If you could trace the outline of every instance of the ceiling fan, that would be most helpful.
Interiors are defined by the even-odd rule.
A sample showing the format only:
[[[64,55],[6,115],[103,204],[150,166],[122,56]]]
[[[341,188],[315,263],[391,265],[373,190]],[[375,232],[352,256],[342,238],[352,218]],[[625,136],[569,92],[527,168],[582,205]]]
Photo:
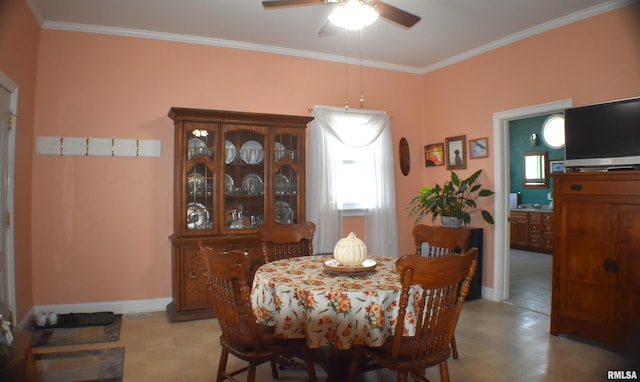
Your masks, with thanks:
[[[323,4],[333,4],[346,3],[350,1],[357,1],[366,6],[370,7],[382,17],[407,28],[409,28],[416,24],[421,19],[420,17],[405,11],[379,0],[272,0],[270,1],[262,1],[263,7],[267,8],[284,7],[289,6]],[[339,28],[327,21],[319,33],[322,36],[335,34]]]

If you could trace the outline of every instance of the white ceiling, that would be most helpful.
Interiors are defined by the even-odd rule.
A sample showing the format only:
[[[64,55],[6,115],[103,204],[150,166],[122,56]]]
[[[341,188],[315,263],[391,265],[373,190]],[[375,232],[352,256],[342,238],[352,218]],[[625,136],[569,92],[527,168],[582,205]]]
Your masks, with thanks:
[[[318,33],[335,4],[323,4],[264,9],[260,0],[27,0],[44,28],[83,31],[163,39],[254,50],[344,62],[346,56],[353,62],[361,62],[365,65],[409,72],[424,73],[523,38],[628,4],[633,0],[385,0],[386,3],[417,15],[423,18],[409,30],[382,18],[363,30],[362,36],[357,32],[341,33],[328,37],[319,37]]]

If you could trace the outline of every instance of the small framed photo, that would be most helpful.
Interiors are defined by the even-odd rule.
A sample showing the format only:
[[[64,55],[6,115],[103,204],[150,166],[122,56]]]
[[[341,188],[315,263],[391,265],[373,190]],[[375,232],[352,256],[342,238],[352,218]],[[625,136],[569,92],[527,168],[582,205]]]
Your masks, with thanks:
[[[488,138],[484,137],[486,138],[473,139],[469,141],[469,151],[471,159],[488,157]]]
[[[565,172],[564,163],[564,161],[560,161],[556,160],[557,161],[549,161],[549,168],[551,173],[560,173]]]
[[[428,167],[441,166],[445,164],[444,159],[444,143],[440,142],[440,143],[429,144],[424,146],[425,166]]]
[[[445,144],[447,152],[446,155],[446,166],[447,170],[462,169],[466,169],[466,135],[462,135],[453,137],[445,138]]]

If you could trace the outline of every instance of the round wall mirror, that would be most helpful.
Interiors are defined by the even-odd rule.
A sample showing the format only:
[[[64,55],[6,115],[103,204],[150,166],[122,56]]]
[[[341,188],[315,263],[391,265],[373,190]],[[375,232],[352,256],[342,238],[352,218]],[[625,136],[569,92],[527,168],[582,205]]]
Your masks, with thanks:
[[[558,149],[563,147],[565,143],[564,124],[564,116],[560,114],[555,114],[548,117],[543,124],[542,131],[542,137],[545,144],[550,148],[554,149]]]

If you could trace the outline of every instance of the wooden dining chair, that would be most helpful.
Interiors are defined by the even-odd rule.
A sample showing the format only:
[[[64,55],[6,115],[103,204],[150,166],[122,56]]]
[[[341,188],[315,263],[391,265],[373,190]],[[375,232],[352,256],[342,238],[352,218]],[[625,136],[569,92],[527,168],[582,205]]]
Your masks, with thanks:
[[[385,343],[379,347],[371,347],[356,345],[349,371],[349,381],[355,381],[359,369],[367,370],[385,368],[397,371],[397,382],[406,382],[409,373],[416,379],[427,381],[423,374],[426,368],[439,365],[441,381],[449,382],[447,361],[451,354],[449,345],[464,301],[468,293],[477,263],[476,257],[477,249],[471,248],[463,254],[447,254],[434,258],[410,255],[400,258],[395,265],[400,274],[402,287],[397,322],[394,335],[386,339]],[[416,308],[413,317],[406,317],[415,321],[415,335],[405,336],[404,324],[408,305]],[[361,365],[360,361],[363,356],[367,357],[368,363]],[[414,285],[420,287],[411,289]]]
[[[412,233],[415,243],[417,255],[429,257],[438,257],[444,254],[451,253],[463,253],[467,248],[471,234],[471,230],[466,227],[460,227],[456,228],[443,226],[433,226],[421,224],[416,224],[413,229]],[[454,335],[451,342],[452,353],[454,359],[458,359],[459,355],[457,349],[456,340]]]
[[[312,244],[313,236],[316,230],[316,225],[312,222],[306,222],[295,224],[263,224],[258,227],[258,232],[262,245],[262,250],[265,263],[288,258],[304,256],[309,256],[313,254],[313,246]]]
[[[444,226],[433,226],[422,224],[416,224],[413,229],[412,234],[416,248],[416,254],[429,257],[437,257],[443,254],[452,252],[461,253],[466,250],[471,234],[471,228],[463,227],[456,228]],[[423,245],[425,250],[423,254]]]
[[[289,357],[293,354],[303,359],[310,381],[315,382],[316,377],[310,351],[306,344],[306,339],[288,339],[276,337],[273,326],[261,325],[257,323],[252,311],[248,278],[250,270],[250,261],[246,253],[239,251],[233,251],[218,253],[207,247],[203,243],[199,243],[199,251],[202,268],[216,311],[218,320],[221,330],[220,343],[222,348],[218,368],[216,381],[221,382],[225,380],[238,381],[233,377],[248,370],[246,381],[254,382],[256,377],[256,366],[270,361],[273,378],[278,378],[278,372],[277,361],[283,357]],[[249,363],[248,366],[232,371],[227,371],[227,362],[229,354]]]

